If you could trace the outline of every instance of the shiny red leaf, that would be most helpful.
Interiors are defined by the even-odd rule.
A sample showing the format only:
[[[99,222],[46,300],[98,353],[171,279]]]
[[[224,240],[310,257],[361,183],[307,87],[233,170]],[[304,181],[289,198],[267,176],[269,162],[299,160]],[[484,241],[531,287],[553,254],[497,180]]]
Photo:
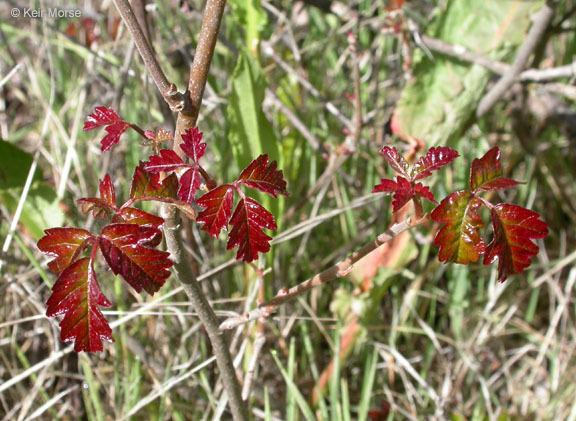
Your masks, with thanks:
[[[428,150],[425,156],[421,157],[414,165],[411,172],[413,182],[414,181],[430,176],[432,171],[437,170],[450,163],[459,156],[458,152],[448,147],[436,147]]]
[[[181,177],[180,180],[180,187],[178,191],[178,196],[185,202],[190,203],[194,200],[196,191],[201,187],[202,181],[201,175],[197,167],[188,169]]]
[[[95,218],[102,219],[111,214],[115,213],[116,209],[116,201],[115,190],[110,177],[107,173],[103,180],[100,181],[99,189],[100,193],[100,198],[84,198],[77,200],[82,206],[82,212],[85,213],[91,212]]]
[[[433,194],[427,186],[426,187],[421,183],[415,183],[414,186],[414,196],[417,197],[421,197],[426,199],[432,202],[437,204],[438,203],[435,199]]]
[[[269,159],[268,155],[264,154],[251,162],[250,165],[243,170],[237,180],[239,183],[271,195],[276,198],[278,194],[286,196],[290,195],[286,190],[286,182],[283,178],[283,172],[277,169],[277,164],[275,160],[268,164]]]
[[[174,171],[179,168],[186,165],[183,161],[174,151],[164,149],[160,151],[160,155],[154,155],[149,157],[149,162],[145,164],[145,170],[153,173],[166,172]]]
[[[92,130],[118,122],[122,121],[113,109],[104,106],[100,106],[95,108],[94,113],[89,115],[86,119],[84,125],[83,130],[86,131]]]
[[[170,274],[168,270],[172,265],[168,253],[151,248],[145,247],[159,235],[159,229],[152,227],[143,227],[133,224],[111,224],[104,228],[100,236],[100,249],[107,263],[115,274],[119,274],[139,293],[143,289],[151,295],[158,291]]]
[[[160,180],[160,174],[149,172],[144,169],[144,163],[141,162],[139,166],[135,168],[130,190],[130,198],[133,199],[141,197],[162,197],[177,198],[178,180],[176,174],[171,174],[161,181]]]
[[[202,142],[203,133],[196,127],[186,130],[182,137],[183,142],[180,146],[182,150],[194,163],[198,164],[200,158],[202,158],[205,152],[206,147],[206,143]]]
[[[402,155],[399,154],[398,150],[394,147],[384,146],[380,152],[384,157],[393,170],[394,170],[397,174],[409,179],[408,172],[408,164]]]
[[[437,233],[433,242],[439,249],[439,260],[443,262],[453,262],[463,264],[467,264],[478,261],[480,255],[485,252],[486,246],[479,232],[485,225],[477,211],[483,202],[474,196],[471,192],[461,191],[452,194],[445,198],[431,214],[431,219],[438,223],[445,224]]]
[[[120,119],[120,118],[112,108],[102,106],[100,107],[96,107],[94,113],[88,116],[85,121],[83,131],[93,130],[105,126],[105,129],[108,134],[101,140],[101,149],[103,152],[108,151],[115,145],[117,144],[121,136],[131,125],[131,124]]]
[[[514,180],[502,177],[502,171],[500,159],[501,155],[500,149],[498,147],[494,147],[487,152],[482,158],[473,160],[471,167],[470,178],[470,187],[472,191],[476,192],[477,190],[490,191],[505,189],[521,183]]]
[[[548,228],[546,223],[540,219],[538,214],[522,207],[508,204],[498,204],[491,209],[491,214],[494,238],[487,246],[483,264],[488,265],[498,259],[498,279],[501,283],[506,280],[508,276],[521,273],[531,264],[530,259],[538,254],[538,247],[532,240],[546,237],[548,233]]]
[[[203,224],[201,229],[208,232],[210,236],[218,237],[221,229],[228,226],[228,221],[232,215],[232,211],[234,192],[234,187],[229,184],[224,184],[208,192],[197,200],[198,205],[205,208],[197,217],[197,221]]]
[[[227,245],[228,250],[238,246],[236,258],[245,262],[250,262],[256,260],[259,252],[265,253],[270,250],[270,243],[271,238],[263,232],[262,228],[276,230],[277,228],[273,215],[269,212],[256,201],[250,198],[240,200],[230,221],[230,223],[233,227],[230,233]]]
[[[110,303],[101,291],[94,272],[93,263],[90,258],[83,258],[73,263],[62,272],[52,288],[52,294],[47,302],[47,316],[52,317],[65,314],[59,325],[61,329],[60,339],[65,342],[75,340],[74,347],[75,352],[98,352],[103,350],[102,339],[113,343],[112,330],[98,307],[110,307]]]
[[[393,193],[393,200],[392,204],[393,208],[393,212],[397,212],[414,197],[412,185],[404,177],[398,176],[396,181],[386,179],[382,179],[380,184],[374,187],[371,193]]]
[[[118,223],[135,224],[141,226],[147,226],[151,227],[158,228],[163,225],[164,219],[155,215],[149,213],[134,207],[125,207],[120,210],[112,219],[112,223]]]
[[[91,233],[85,230],[77,228],[53,228],[45,231],[45,236],[38,241],[38,247],[44,254],[55,258],[47,264],[49,268],[54,273],[59,274],[70,265],[82,250],[84,244],[92,237]]]

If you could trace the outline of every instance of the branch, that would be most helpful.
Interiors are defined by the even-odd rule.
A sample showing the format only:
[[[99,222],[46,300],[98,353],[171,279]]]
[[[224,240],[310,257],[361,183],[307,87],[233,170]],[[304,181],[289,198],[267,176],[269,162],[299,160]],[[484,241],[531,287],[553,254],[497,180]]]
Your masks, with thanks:
[[[181,111],[185,106],[185,99],[184,95],[177,91],[176,86],[168,81],[155,56],[154,52],[145,35],[130,5],[127,0],[114,0],[115,5],[124,23],[131,34],[134,42],[153,80],[164,99],[173,111]]]
[[[467,62],[480,65],[497,74],[503,75],[510,70],[511,66],[505,63],[492,60],[486,57],[473,52],[461,45],[456,45],[447,43],[441,40],[422,35],[421,37],[426,47],[433,51]],[[576,77],[576,61],[574,63],[553,68],[545,69],[537,69],[533,68],[522,71],[518,76],[517,80],[524,82],[545,82],[557,79]]]
[[[278,307],[292,300],[313,288],[324,284],[345,276],[351,271],[355,263],[382,245],[390,241],[403,232],[423,223],[428,219],[428,213],[420,219],[409,218],[403,222],[393,225],[385,232],[379,235],[376,239],[365,245],[347,258],[309,279],[289,289],[282,289],[270,301],[260,304],[256,309],[244,314],[228,318],[220,324],[220,329],[224,330],[228,330],[257,319],[261,317],[267,317],[277,311]]]
[[[194,126],[196,122],[220,25],[225,6],[225,0],[208,0],[205,7],[196,53],[191,67],[188,91],[186,96],[178,92],[174,84],[170,84],[159,65],[151,48],[127,0],[114,0],[122,18],[131,33],[138,50],[146,66],[163,97],[174,111],[179,111],[174,146],[175,153],[183,155],[179,146],[182,141],[181,137],[185,130]],[[176,208],[169,205],[162,205],[161,216],[165,219],[164,230],[167,248],[174,263],[174,270],[209,337],[229,402],[231,412],[234,420],[241,421],[248,420],[248,413],[242,400],[240,387],[226,338],[219,328],[217,318],[192,270],[184,250]]]
[[[477,109],[476,116],[479,118],[486,114],[492,107],[509,89],[513,85],[517,78],[525,67],[531,55],[542,38],[552,19],[554,13],[554,9],[551,2],[547,2],[537,14],[534,22],[523,44],[519,49],[515,59],[511,66],[502,77],[486,94],[480,102]]]

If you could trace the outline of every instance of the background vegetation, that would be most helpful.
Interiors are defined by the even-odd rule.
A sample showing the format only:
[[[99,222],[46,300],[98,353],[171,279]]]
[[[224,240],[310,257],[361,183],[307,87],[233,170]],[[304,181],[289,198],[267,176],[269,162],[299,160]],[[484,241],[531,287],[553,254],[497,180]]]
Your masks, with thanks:
[[[208,170],[220,181],[229,180],[261,151],[280,161],[291,195],[273,209],[280,225],[271,254],[259,260],[269,297],[282,287],[298,284],[384,231],[392,220],[390,197],[368,194],[384,174],[392,174],[377,151],[388,143],[410,154],[438,144],[455,148],[463,156],[436,176],[433,190],[437,198],[465,186],[471,161],[495,145],[501,146],[507,176],[527,182],[519,188],[494,194],[539,212],[551,228],[531,269],[498,285],[495,267],[441,265],[431,242],[436,226],[419,227],[400,236],[363,261],[350,276],[315,290],[283,308],[266,322],[262,333],[252,324],[232,331],[232,346],[241,374],[250,369],[255,341],[265,335],[249,402],[253,419],[556,419],[576,420],[576,304],[573,294],[576,281],[575,92],[574,75],[546,82],[518,82],[482,118],[476,118],[477,105],[498,75],[461,55],[458,59],[438,52],[434,40],[457,44],[496,63],[512,63],[543,1],[487,0],[479,3],[463,0],[363,1],[231,1],[223,23],[199,122],[208,146]],[[111,2],[68,1],[65,8],[82,11],[82,19],[11,17],[11,9],[65,7],[57,2],[7,1],[0,4],[0,266],[0,419],[155,419],[196,420],[228,419],[209,342],[178,284],[171,280],[153,297],[139,296],[110,273],[100,277],[103,290],[114,304],[105,314],[112,324],[116,341],[99,354],[75,354],[59,340],[58,321],[45,318],[45,303],[54,280],[35,244],[45,229],[57,225],[86,227],[98,223],[81,214],[74,200],[95,195],[102,175],[111,173],[119,196],[126,198],[133,167],[147,157],[135,134],[127,133],[112,155],[100,153],[98,133],[81,131],[84,117],[99,105],[113,106],[122,118],[150,129],[173,128],[173,118],[152,84]],[[189,247],[209,296],[222,318],[255,306],[259,276],[252,266],[235,263],[225,244],[200,233],[194,224],[183,224]],[[170,81],[185,87],[201,16],[202,1],[157,0],[146,5],[150,37]],[[541,70],[571,64],[576,54],[575,1],[563,0],[556,3],[553,19],[528,65]]]

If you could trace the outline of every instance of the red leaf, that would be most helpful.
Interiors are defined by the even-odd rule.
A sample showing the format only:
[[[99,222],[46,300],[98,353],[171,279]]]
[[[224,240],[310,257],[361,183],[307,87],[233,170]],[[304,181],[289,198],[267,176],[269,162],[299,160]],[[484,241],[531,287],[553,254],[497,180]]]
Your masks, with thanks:
[[[104,129],[109,133],[101,140],[101,149],[103,153],[110,150],[118,143],[121,136],[130,126],[130,123],[121,121],[111,124]]]
[[[186,130],[182,137],[183,142],[180,146],[182,150],[194,163],[198,164],[200,158],[204,155],[206,147],[206,143],[202,143],[203,132],[202,134],[197,127],[194,127]]]
[[[421,197],[426,199],[432,202],[437,204],[438,203],[435,199],[433,194],[430,190],[429,187],[425,187],[422,183],[417,183],[414,185],[414,189],[413,193],[415,197]]]
[[[450,163],[459,156],[458,152],[448,147],[437,147],[429,149],[425,156],[421,157],[413,166],[411,174],[414,181],[430,176],[432,171],[437,170]]]
[[[149,157],[150,162],[146,163],[144,168],[147,171],[155,173],[164,172],[168,172],[173,171],[181,167],[186,165],[183,161],[174,151],[164,149],[160,151],[160,155],[154,155]]]
[[[112,214],[117,210],[116,205],[116,201],[115,190],[110,177],[107,173],[103,180],[100,181],[99,189],[100,193],[100,198],[84,198],[77,200],[82,206],[82,212],[85,213],[92,212],[94,217],[100,219],[104,219],[107,215]]]
[[[399,154],[398,150],[394,147],[384,146],[380,152],[385,158],[388,163],[391,167],[397,174],[402,176],[409,179],[408,172],[408,164],[402,155]]]
[[[47,264],[50,270],[57,274],[59,274],[70,265],[73,260],[81,252],[86,241],[92,237],[91,233],[85,230],[77,228],[53,228],[45,231],[45,236],[38,241],[38,247],[44,254],[55,258]]]
[[[238,178],[239,183],[271,195],[276,198],[279,193],[285,196],[289,195],[286,189],[286,182],[283,178],[283,172],[277,169],[277,161],[272,161],[268,166],[269,157],[265,153],[250,163],[250,165],[244,169]]]
[[[141,162],[139,166],[135,170],[130,191],[130,197],[131,199],[160,201],[170,203],[176,206],[191,219],[195,219],[195,212],[190,204],[178,199],[178,192],[179,186],[177,175],[171,174],[160,182],[160,174],[156,174],[143,170],[144,164]]]
[[[93,264],[90,258],[83,258],[73,263],[62,272],[52,288],[52,294],[47,302],[47,317],[53,317],[64,313],[64,317],[60,323],[61,331],[60,337],[62,341],[67,342],[75,340],[74,348],[75,352],[98,352],[103,350],[102,340],[113,342],[111,329],[100,310],[98,306],[110,307],[110,303],[101,291],[94,273]]]
[[[104,106],[100,106],[95,108],[94,113],[88,116],[84,124],[83,130],[86,131],[93,130],[97,128],[105,126],[118,122],[122,121],[112,108],[109,108]]]
[[[468,191],[460,191],[447,196],[431,214],[431,219],[436,222],[445,224],[435,236],[434,243],[439,249],[439,261],[444,262],[453,262],[463,264],[467,264],[478,261],[480,255],[485,252],[485,244],[479,232],[485,225],[477,211],[483,202]]]
[[[158,228],[165,222],[163,218],[151,214],[142,210],[132,207],[122,208],[112,219],[112,222],[117,223],[135,224],[141,226],[147,226],[151,227]]]
[[[414,197],[414,192],[412,186],[408,180],[400,176],[397,176],[397,182],[386,179],[381,179],[381,183],[373,188],[372,193],[382,192],[383,193],[393,193],[393,212],[397,212]]]
[[[119,274],[139,293],[143,289],[151,295],[158,291],[170,274],[168,270],[173,264],[169,259],[169,253],[153,249],[145,246],[157,237],[159,229],[151,227],[143,227],[133,224],[110,224],[103,229],[100,238],[100,249],[109,266],[115,274]]]
[[[502,177],[502,171],[500,159],[501,153],[498,147],[494,147],[487,152],[482,158],[473,160],[470,175],[470,184],[471,190],[475,192],[478,190],[491,191],[505,189],[521,183],[514,180],[505,178]]]
[[[498,279],[501,283],[506,280],[508,276],[520,273],[530,266],[532,257],[536,256],[538,252],[538,246],[532,240],[546,237],[548,233],[547,223],[539,219],[539,214],[522,207],[508,204],[498,204],[491,209],[491,215],[494,234],[493,240],[488,244],[484,261],[485,265],[491,264],[498,257]]]
[[[181,176],[180,181],[180,187],[178,191],[178,195],[184,202],[190,203],[194,200],[196,191],[200,188],[202,179],[199,171],[197,167],[195,167],[188,170]]]
[[[201,229],[208,232],[208,234],[217,238],[222,228],[227,227],[232,211],[234,188],[231,184],[225,184],[210,191],[197,200],[197,204],[202,207],[206,208],[198,215],[197,220],[199,223],[203,223]]]
[[[130,198],[149,197],[166,197],[177,198],[178,180],[176,175],[172,174],[160,181],[160,174],[152,173],[144,170],[144,163],[141,162],[139,166],[135,168],[130,190]]]
[[[131,124],[120,119],[120,117],[116,114],[112,108],[102,106],[100,107],[96,107],[94,113],[88,116],[85,122],[83,130],[86,131],[95,129],[101,127],[106,126],[105,130],[108,134],[101,140],[101,149],[103,152],[108,151],[115,145],[117,144],[121,136],[131,125]]]
[[[276,230],[277,228],[273,215],[269,212],[256,201],[250,198],[240,200],[230,221],[230,223],[233,227],[230,233],[227,245],[228,250],[238,246],[236,258],[245,262],[250,262],[258,259],[258,252],[265,253],[270,250],[270,243],[271,238],[262,231],[262,228]]]
[[[100,198],[106,202],[111,208],[116,208],[116,199],[114,186],[109,175],[110,174],[106,174],[103,180],[100,181],[99,189],[100,193]]]

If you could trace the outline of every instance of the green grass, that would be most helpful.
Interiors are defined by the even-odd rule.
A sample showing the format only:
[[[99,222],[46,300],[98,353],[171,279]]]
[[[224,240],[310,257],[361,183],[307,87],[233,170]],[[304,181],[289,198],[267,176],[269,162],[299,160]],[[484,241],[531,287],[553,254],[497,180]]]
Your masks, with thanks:
[[[543,98],[543,86],[527,85],[520,117],[514,101],[505,97],[482,121],[431,124],[429,138],[438,141],[443,133],[464,133],[450,141],[462,157],[435,177],[432,189],[438,199],[466,186],[471,160],[499,144],[508,175],[526,183],[510,191],[494,193],[492,199],[515,203],[539,211],[551,229],[530,269],[503,284],[496,283],[496,269],[479,263],[464,267],[439,264],[429,225],[412,230],[390,253],[396,255],[394,266],[375,270],[370,291],[362,291],[363,272],[372,267],[367,262],[349,276],[315,290],[285,306],[265,323],[265,340],[247,404],[255,420],[369,420],[368,411],[390,405],[390,419],[551,419],[576,420],[576,326],[574,288],[576,281],[576,188],[575,155],[569,123],[557,120],[539,121],[527,103]],[[98,230],[100,223],[82,215],[74,200],[95,195],[104,173],[112,175],[120,201],[127,197],[133,166],[149,157],[134,134],[127,134],[112,155],[99,152],[101,133],[81,131],[83,120],[98,105],[112,105],[124,119],[138,123],[146,129],[172,128],[173,120],[163,115],[154,87],[135,51],[120,95],[119,89],[131,40],[125,29],[116,40],[108,30],[113,4],[102,8],[97,6],[99,41],[88,48],[82,32],[71,38],[64,33],[71,21],[0,20],[0,80],[19,62],[21,66],[4,85],[0,102],[0,137],[29,155],[8,188],[1,171],[9,166],[9,154],[0,158],[0,247],[4,246],[19,200],[26,200],[12,240],[0,257],[0,419],[120,419],[201,420],[230,419],[208,340],[177,281],[171,280],[153,297],[136,294],[124,281],[103,270],[98,272],[100,286],[113,305],[105,315],[112,324],[115,341],[99,354],[76,355],[59,338],[58,320],[44,317],[53,277],[35,243],[52,222]],[[391,221],[390,198],[382,196],[351,207],[385,176],[391,175],[378,151],[385,142],[408,152],[408,144],[384,131],[407,81],[398,39],[381,28],[388,22],[380,2],[358,1],[358,8],[340,16],[307,5],[301,15],[292,1],[262,2],[267,19],[258,35],[289,68],[263,52],[259,58],[266,85],[324,147],[334,149],[345,142],[344,125],[334,111],[353,122],[354,107],[344,94],[354,92],[346,33],[360,30],[362,107],[365,122],[357,148],[333,177],[308,199],[305,194],[315,188],[328,164],[293,121],[269,100],[252,112],[267,119],[277,144],[269,145],[280,157],[291,195],[277,210],[282,222],[278,237],[299,224],[299,234],[273,246],[272,256],[264,260],[266,290],[271,293],[309,278],[383,232]],[[229,105],[239,50],[254,33],[253,25],[247,35],[241,19],[227,11],[211,71],[199,125],[208,144],[206,169],[219,183],[231,180],[241,168],[232,155],[229,134],[239,129],[231,123]],[[169,79],[182,88],[186,82],[191,54],[200,26],[200,1],[191,2],[191,10],[175,9],[164,0],[150,14],[152,41]],[[231,265],[202,281],[219,315],[254,308],[257,277],[251,267]],[[233,258],[223,241],[209,238],[193,226],[196,239],[187,239],[203,274]],[[562,31],[551,36],[539,67],[568,65],[576,53],[576,33]],[[467,111],[477,91],[454,97],[431,91],[439,86],[414,70],[424,104],[440,96],[442,110]],[[442,33],[442,1],[413,1],[406,7],[424,32]],[[250,325],[229,334],[242,376],[251,358],[257,330]],[[257,138],[236,140],[240,146],[266,148],[266,130]],[[36,176],[25,198],[23,188],[34,154],[37,158]],[[466,87],[476,87],[481,79],[457,62],[461,78],[474,77]],[[553,94],[554,102],[573,110],[575,99]],[[357,329],[346,353],[338,352],[352,326]],[[334,369],[323,390],[316,388],[331,361]],[[576,5],[573,0],[560,1],[558,17]],[[445,66],[444,58],[435,52],[435,62],[426,66]],[[320,95],[309,90],[298,79],[306,79]],[[348,18],[358,11],[359,26]],[[426,117],[414,112],[414,124]]]

